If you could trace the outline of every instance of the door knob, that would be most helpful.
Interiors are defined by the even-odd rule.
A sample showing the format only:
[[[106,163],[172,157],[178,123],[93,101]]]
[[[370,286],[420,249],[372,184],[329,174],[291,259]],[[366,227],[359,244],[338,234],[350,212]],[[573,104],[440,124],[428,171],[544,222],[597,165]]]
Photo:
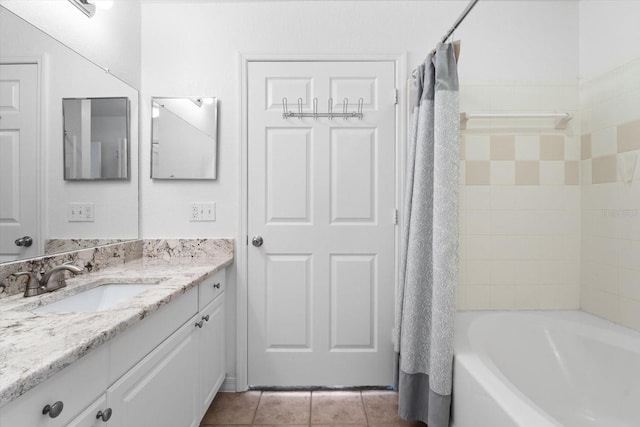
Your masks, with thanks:
[[[16,246],[20,246],[29,247],[32,245],[33,241],[33,239],[29,236],[24,236],[24,237],[17,239],[14,242]]]
[[[252,245],[256,247],[259,247],[263,245],[263,238],[260,236],[256,236],[252,238]]]

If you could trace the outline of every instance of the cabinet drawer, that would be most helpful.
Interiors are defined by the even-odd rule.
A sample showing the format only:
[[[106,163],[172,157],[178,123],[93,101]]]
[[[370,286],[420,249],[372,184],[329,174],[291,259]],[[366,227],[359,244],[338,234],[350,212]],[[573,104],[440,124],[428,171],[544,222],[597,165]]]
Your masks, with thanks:
[[[198,309],[201,311],[220,294],[225,290],[226,274],[226,269],[222,269],[201,283],[198,288],[199,290],[199,300]]]
[[[107,380],[108,346],[103,345],[88,354],[18,398],[0,409],[0,426],[5,427],[27,426],[32,427],[51,427],[66,426],[68,422],[79,414],[99,396],[103,393],[108,385]],[[46,405],[51,405],[59,401],[63,403],[62,411],[55,419],[41,412]]]
[[[184,294],[114,338],[111,345],[111,356],[109,376],[110,385],[117,380],[181,326],[198,311],[198,290],[194,287]]]

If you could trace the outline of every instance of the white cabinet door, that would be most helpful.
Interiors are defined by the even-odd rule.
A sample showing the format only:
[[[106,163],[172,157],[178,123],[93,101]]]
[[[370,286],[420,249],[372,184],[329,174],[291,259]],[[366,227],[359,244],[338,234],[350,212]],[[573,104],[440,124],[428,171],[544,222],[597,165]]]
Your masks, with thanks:
[[[107,390],[107,402],[114,412],[108,427],[137,427],[142,426],[165,427],[180,427],[197,426],[199,421],[197,408],[199,403],[198,390],[198,336],[195,322],[200,317],[194,317]]]
[[[106,427],[109,420],[106,394],[104,394],[84,411],[67,425],[66,427]]]
[[[248,237],[262,236],[264,245],[250,248],[248,254],[248,380],[252,386],[369,385],[389,385],[393,379],[392,329],[394,308],[396,148],[395,107],[395,67],[393,61],[364,62],[250,62],[249,67],[248,92]],[[288,110],[312,113],[317,98],[317,112],[327,112],[329,99],[335,114],[357,110],[362,98],[363,120],[323,117],[283,118],[282,98],[288,98]]]
[[[200,396],[200,416],[205,413],[223,382],[225,378],[225,325],[224,292],[207,306],[200,314],[201,319],[204,320],[202,329],[199,333]]]

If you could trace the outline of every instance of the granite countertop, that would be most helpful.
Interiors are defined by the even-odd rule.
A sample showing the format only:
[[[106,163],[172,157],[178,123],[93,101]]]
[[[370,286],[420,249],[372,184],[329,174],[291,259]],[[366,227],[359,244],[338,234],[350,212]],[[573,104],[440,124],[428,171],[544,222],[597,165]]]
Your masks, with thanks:
[[[0,300],[0,403],[0,407],[18,397],[134,324],[233,262],[233,255],[208,258],[173,258],[168,260],[145,258],[68,279],[66,288],[35,297],[25,298],[20,294]],[[154,283],[154,287],[101,312],[47,313],[36,313],[31,310],[45,304],[105,283]]]

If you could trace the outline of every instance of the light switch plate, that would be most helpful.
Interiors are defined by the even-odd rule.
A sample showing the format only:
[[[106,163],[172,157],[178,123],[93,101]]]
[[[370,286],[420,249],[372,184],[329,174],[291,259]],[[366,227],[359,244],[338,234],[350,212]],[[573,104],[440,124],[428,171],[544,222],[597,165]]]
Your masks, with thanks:
[[[68,222],[94,222],[95,214],[95,207],[93,203],[68,203],[67,218]]]
[[[215,202],[208,202],[206,203],[193,203],[191,209],[190,221],[194,222],[209,221],[216,221]]]

